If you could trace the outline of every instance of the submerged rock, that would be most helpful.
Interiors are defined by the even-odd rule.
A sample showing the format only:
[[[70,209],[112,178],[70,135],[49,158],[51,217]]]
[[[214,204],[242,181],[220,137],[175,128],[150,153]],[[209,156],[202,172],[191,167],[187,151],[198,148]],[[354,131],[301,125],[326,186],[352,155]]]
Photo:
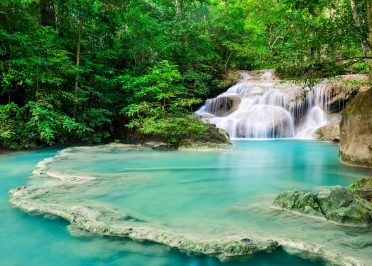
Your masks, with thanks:
[[[182,233],[168,227],[149,223],[144,221],[140,222],[136,221],[131,221],[122,218],[126,215],[114,210],[102,204],[78,205],[71,206],[63,203],[47,203],[41,199],[43,194],[48,193],[48,187],[19,187],[10,191],[11,198],[10,201],[11,206],[17,207],[29,213],[48,215],[60,217],[70,222],[72,227],[98,235],[105,236],[128,238],[141,241],[149,241],[163,244],[187,253],[200,254],[214,256],[222,259],[230,257],[251,255],[260,252],[265,251],[269,252],[279,247],[279,243],[273,240],[249,239],[240,236],[235,236],[218,239],[202,239],[195,236]]]
[[[344,188],[340,186],[335,186],[324,189],[318,193],[307,193],[296,191],[289,191],[278,194],[273,203],[274,206],[289,210],[291,210],[305,214],[324,218],[335,223],[349,225],[370,225],[372,222],[372,204],[365,200],[348,188]]]
[[[347,163],[360,166],[372,167],[372,93],[372,89],[359,93],[346,107],[342,114],[342,118],[340,126],[340,146],[339,151],[341,160]]]
[[[149,141],[142,144],[145,147],[151,148],[155,150],[172,150],[176,149],[176,147],[171,145],[164,142],[153,141]]]
[[[28,213],[60,217],[70,222],[68,229],[75,236],[84,236],[86,233],[117,238],[128,238],[139,241],[150,241],[162,244],[186,253],[214,256],[223,260],[236,257],[250,255],[261,252],[269,252],[278,247],[303,255],[308,253],[317,258],[321,257],[335,265],[364,265],[365,257],[361,257],[351,249],[346,250],[338,249],[339,240],[331,243],[325,243],[308,238],[307,233],[300,231],[301,236],[288,234],[284,231],[277,234],[272,232],[277,228],[264,228],[265,232],[256,231],[255,227],[251,228],[239,227],[229,228],[229,224],[224,223],[210,231],[208,223],[195,231],[186,228],[161,225],[157,220],[146,216],[142,217],[141,213],[127,213],[124,206],[111,205],[106,202],[100,202],[89,196],[95,193],[115,193],[115,189],[106,190],[108,184],[112,187],[118,188],[121,193],[133,193],[133,191],[122,190],[119,185],[123,182],[130,184],[140,182],[148,183],[150,179],[134,174],[101,175],[97,173],[86,176],[81,176],[72,170],[69,161],[81,160],[82,154],[77,151],[83,151],[85,157],[95,157],[97,153],[115,155],[114,157],[99,157],[94,160],[102,159],[104,165],[106,158],[115,159],[119,163],[132,155],[123,156],[117,153],[118,149],[126,152],[134,150],[135,159],[142,147],[135,145],[115,145],[95,146],[65,149],[53,158],[49,158],[39,163],[33,173],[32,178],[42,182],[34,182],[33,186],[16,188],[10,192],[10,204]],[[296,198],[299,203],[303,199],[317,211],[318,209],[311,194],[303,193]],[[354,241],[355,245],[359,244],[364,247],[368,245],[368,237],[363,237],[366,241]],[[322,240],[324,232],[319,232]],[[305,208],[310,214],[312,209]],[[265,210],[269,203],[263,205]],[[332,233],[326,237],[336,235]],[[252,210],[255,216],[256,211]],[[205,231],[200,231],[203,227]]]

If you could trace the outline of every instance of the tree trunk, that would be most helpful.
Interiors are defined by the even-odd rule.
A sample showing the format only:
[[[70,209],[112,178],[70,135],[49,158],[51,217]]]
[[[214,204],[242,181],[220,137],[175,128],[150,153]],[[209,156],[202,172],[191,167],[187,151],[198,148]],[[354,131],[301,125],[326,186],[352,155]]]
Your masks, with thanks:
[[[40,24],[43,26],[49,26],[55,28],[55,10],[53,2],[49,0],[41,0],[39,1],[40,17]]]
[[[361,31],[361,22],[359,18],[357,7],[355,3],[355,0],[350,0],[350,4],[352,13],[353,21],[354,19],[355,24],[359,31]],[[368,52],[371,48],[371,44],[370,41],[362,39],[361,44],[362,49],[366,56],[367,56]],[[371,5],[367,3],[367,7]],[[367,14],[368,17],[371,17],[369,16],[371,15]],[[368,9],[367,12],[369,11]]]
[[[369,43],[370,49],[372,45],[372,3],[371,1],[367,1],[367,23],[368,27]]]
[[[39,88],[39,75],[37,75],[36,82],[36,90],[35,97],[36,95],[36,100],[38,100]]]
[[[77,116],[77,103],[78,85],[79,75],[79,71],[78,67],[80,66],[80,54],[81,38],[83,22],[83,19],[81,15],[79,19],[78,34],[77,44],[76,61],[76,65],[77,69],[75,77],[74,94],[74,104],[73,117],[76,118]]]
[[[372,5],[371,1],[367,1],[367,16],[368,34],[368,40],[370,49],[368,55],[370,58],[372,54],[371,50],[372,44]],[[369,82],[372,83],[372,74],[370,70],[369,77]],[[369,61],[371,59],[367,59],[367,64]]]
[[[181,14],[182,12],[182,5],[181,1],[183,0],[175,0],[175,6],[176,14]]]

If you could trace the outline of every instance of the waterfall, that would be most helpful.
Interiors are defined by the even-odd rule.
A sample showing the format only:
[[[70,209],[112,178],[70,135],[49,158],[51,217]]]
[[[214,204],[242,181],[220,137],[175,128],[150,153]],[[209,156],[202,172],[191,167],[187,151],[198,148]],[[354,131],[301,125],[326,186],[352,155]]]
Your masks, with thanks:
[[[327,117],[329,96],[323,86],[319,85],[312,88],[306,88],[287,82],[282,82],[276,79],[272,71],[265,71],[263,72],[244,72],[241,74],[242,78],[237,84],[229,88],[227,91],[212,99],[208,99],[205,103],[196,113],[199,116],[207,123],[216,125],[216,127],[225,129],[229,134],[231,138],[291,138],[312,139],[316,130],[320,127],[326,125],[328,121]]]

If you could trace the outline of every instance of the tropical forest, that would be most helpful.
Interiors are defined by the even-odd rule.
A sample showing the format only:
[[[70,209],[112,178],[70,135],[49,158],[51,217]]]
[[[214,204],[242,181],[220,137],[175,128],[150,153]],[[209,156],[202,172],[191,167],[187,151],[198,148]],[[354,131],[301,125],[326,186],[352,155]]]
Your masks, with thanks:
[[[371,266],[372,255],[372,2],[368,0],[0,0],[0,266],[121,266],[318,266],[322,265]]]

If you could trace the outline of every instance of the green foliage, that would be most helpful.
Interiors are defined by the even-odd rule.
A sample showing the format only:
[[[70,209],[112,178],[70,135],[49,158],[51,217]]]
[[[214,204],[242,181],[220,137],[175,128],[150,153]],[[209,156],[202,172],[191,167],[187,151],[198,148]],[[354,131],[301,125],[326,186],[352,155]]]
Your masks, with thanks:
[[[204,133],[203,125],[189,114],[207,98],[214,96],[232,83],[222,79],[231,70],[273,68],[284,78],[297,78],[313,79],[347,73],[371,73],[370,1],[366,0],[231,0],[227,1],[217,0],[174,1],[162,0],[112,0],[108,1],[96,0],[1,0],[0,5],[0,146],[17,149],[34,145],[52,145],[57,143],[80,142],[89,143],[124,138],[135,131],[150,137],[162,138],[171,143],[176,143],[187,135],[198,135]],[[80,61],[77,65],[77,41],[80,35]]]
[[[222,42],[220,53],[227,68],[234,67],[246,69],[275,68],[283,77],[290,78],[297,77],[312,78],[332,76],[347,73],[368,73],[364,64],[368,64],[367,58],[371,59],[371,41],[368,36],[370,29],[368,21],[368,9],[372,5],[366,0],[357,1],[323,0],[316,1],[308,0],[285,0],[281,1],[271,0],[234,0],[232,1],[213,1],[212,11],[215,28],[214,32],[217,43]],[[357,62],[367,62],[354,67]],[[351,7],[353,2],[356,7]]]
[[[168,61],[164,60],[152,67],[148,68],[146,75],[136,77],[132,77],[128,75],[122,77],[122,81],[124,84],[123,89],[128,93],[132,95],[134,101],[139,101],[162,102],[164,107],[170,100],[175,98],[186,91],[186,88],[180,84],[181,75],[176,66],[169,63]]]
[[[189,116],[190,107],[195,104],[200,103],[200,99],[192,98],[187,94],[187,89],[182,84],[182,77],[176,66],[166,61],[161,61],[154,66],[148,68],[145,75],[134,77],[126,75],[121,78],[124,84],[123,89],[128,96],[132,95],[130,99],[130,104],[122,109],[123,113],[132,119],[127,127],[137,129],[141,133],[145,135],[157,137],[174,144],[179,142],[180,140],[188,135],[201,135],[206,133],[206,126],[199,120]]]
[[[57,111],[53,110],[53,107],[47,103],[41,102],[34,102],[30,101],[25,107],[29,113],[29,119],[25,126],[25,130],[23,133],[28,135],[24,137],[27,137],[31,140],[41,141],[48,144],[52,144],[56,141],[64,143],[70,138],[74,138],[79,139],[83,138],[84,134],[93,130],[83,125],[78,123],[73,119]]]
[[[200,119],[193,117],[168,117],[162,118],[148,117],[143,120],[140,125],[139,130],[143,135],[153,136],[166,141],[170,144],[177,145],[182,139],[189,138],[197,138],[205,136],[207,134],[207,130],[206,126]]]
[[[20,111],[18,106],[13,103],[5,105],[0,105],[0,146],[4,146],[9,147],[13,149],[17,149],[19,145],[19,134],[18,136],[19,130],[19,120]]]
[[[28,147],[35,144],[44,143],[51,145],[56,142],[61,143],[65,143],[74,139],[81,139],[92,130],[83,125],[76,122],[73,119],[58,111],[54,111],[52,107],[48,103],[30,101],[28,104],[21,108],[13,103],[0,106],[0,146],[10,147],[14,149]]]

